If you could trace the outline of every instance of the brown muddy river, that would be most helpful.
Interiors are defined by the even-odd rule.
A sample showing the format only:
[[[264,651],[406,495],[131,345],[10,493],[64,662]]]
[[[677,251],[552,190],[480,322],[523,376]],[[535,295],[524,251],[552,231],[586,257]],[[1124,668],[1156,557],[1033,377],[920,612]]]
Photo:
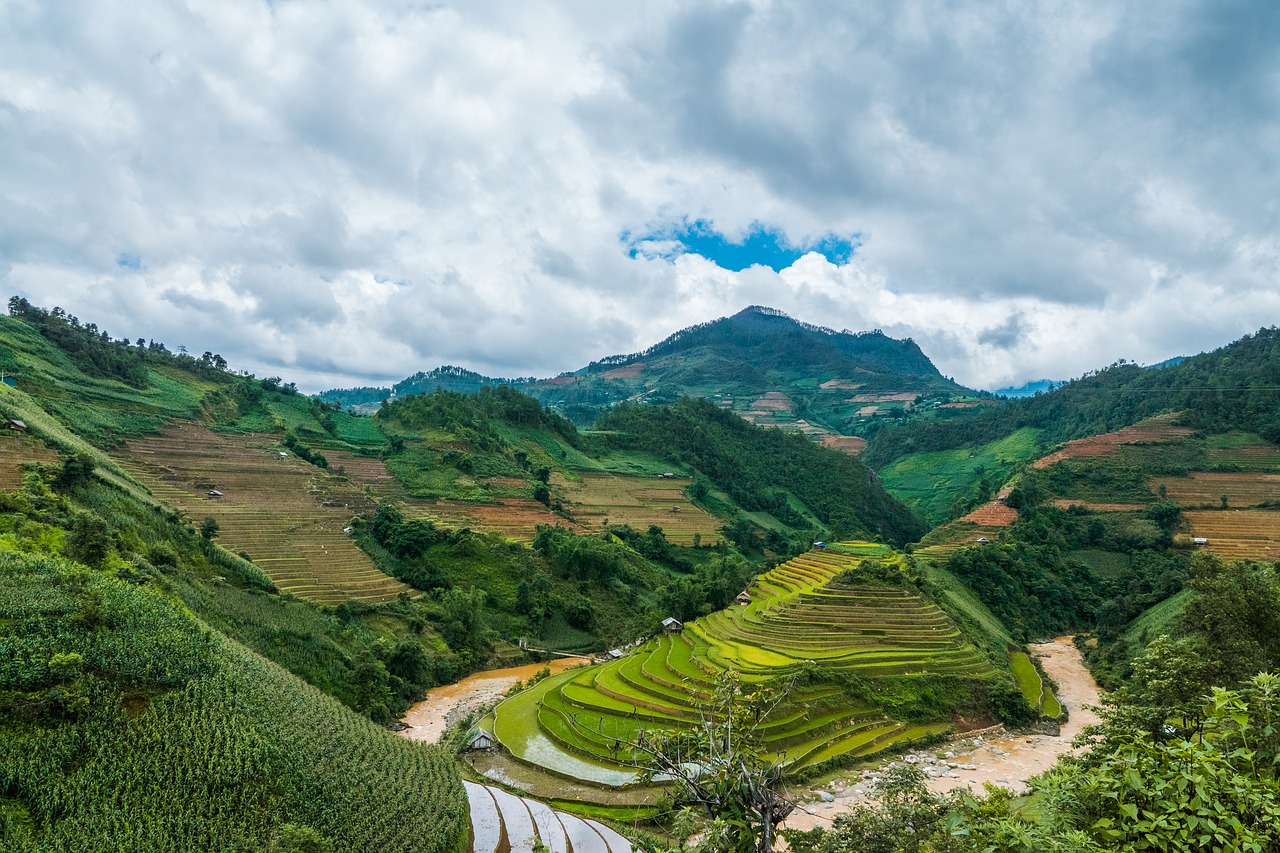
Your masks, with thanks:
[[[589,658],[558,658],[547,664],[532,664],[475,673],[456,683],[432,689],[422,701],[412,706],[400,722],[409,727],[399,732],[401,737],[435,744],[449,724],[500,699],[518,681],[524,681],[532,677],[544,667],[549,666],[553,674],[590,662]]]

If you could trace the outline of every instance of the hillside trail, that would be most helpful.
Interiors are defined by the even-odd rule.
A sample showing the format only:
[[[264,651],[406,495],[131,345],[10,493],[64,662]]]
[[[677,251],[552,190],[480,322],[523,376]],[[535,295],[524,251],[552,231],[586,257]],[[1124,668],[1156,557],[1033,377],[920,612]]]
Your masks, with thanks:
[[[407,728],[397,733],[408,739],[435,744],[450,724],[501,699],[516,682],[530,679],[545,667],[549,667],[552,674],[592,662],[587,657],[556,658],[548,663],[536,663],[475,673],[455,683],[429,690],[423,700],[410,707],[401,721]]]
[[[965,735],[945,744],[915,753],[919,757],[945,757],[947,774],[927,779],[927,787],[936,794],[965,787],[980,794],[985,782],[1015,791],[1025,790],[1027,780],[1051,768],[1061,755],[1072,751],[1071,741],[1085,726],[1099,722],[1096,713],[1088,707],[1099,703],[1099,689],[1070,636],[1060,636],[1049,642],[1028,645],[1031,655],[1040,660],[1045,672],[1058,686],[1057,696],[1069,715],[1058,736],[1034,735]],[[785,823],[785,828],[806,830],[818,827],[829,828],[834,818],[865,801],[870,784],[870,773],[865,773],[860,782],[855,773],[847,780],[838,780],[827,786],[826,795],[834,795],[834,802],[802,802]]]

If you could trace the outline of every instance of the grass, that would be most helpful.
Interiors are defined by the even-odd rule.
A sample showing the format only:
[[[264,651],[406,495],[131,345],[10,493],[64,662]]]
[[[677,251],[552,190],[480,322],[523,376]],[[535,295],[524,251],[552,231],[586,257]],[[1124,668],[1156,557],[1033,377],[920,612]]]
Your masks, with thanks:
[[[1085,564],[1094,576],[1103,579],[1115,579],[1124,575],[1129,569],[1131,565],[1131,558],[1128,554],[1106,551],[1099,549],[1082,549],[1068,552],[1068,556]]]
[[[1039,453],[1039,429],[1024,428],[1000,440],[973,448],[910,454],[895,461],[879,472],[885,488],[893,495],[913,508],[932,524],[944,522],[954,515],[953,509],[958,501],[972,494],[980,481],[986,480],[1000,486],[1021,465],[1034,459]]]

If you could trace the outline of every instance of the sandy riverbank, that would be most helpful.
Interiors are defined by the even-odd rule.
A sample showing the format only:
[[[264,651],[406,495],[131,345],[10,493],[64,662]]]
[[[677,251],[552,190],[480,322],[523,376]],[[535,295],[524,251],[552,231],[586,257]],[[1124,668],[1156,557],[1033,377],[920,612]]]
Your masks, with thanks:
[[[928,779],[928,788],[938,793],[965,786],[979,793],[986,782],[1018,791],[1024,789],[1026,780],[1052,767],[1061,755],[1071,750],[1071,741],[1086,725],[1097,722],[1097,715],[1086,707],[1098,704],[1099,690],[1070,637],[1063,636],[1047,643],[1028,646],[1032,655],[1040,660],[1045,672],[1058,686],[1058,697],[1070,717],[1057,737],[1035,735],[1010,737],[999,732],[958,738],[950,744],[937,746],[917,755],[920,759],[954,753],[944,761],[959,767],[941,766],[947,774]],[[803,803],[787,821],[784,828],[805,829],[830,826],[835,817],[864,800],[868,785],[854,775],[847,780],[837,780],[828,790],[835,801]]]
[[[547,664],[532,664],[475,673],[454,684],[432,689],[422,701],[412,706],[400,721],[408,727],[398,733],[403,737],[435,744],[449,725],[471,713],[497,701],[518,681],[528,680],[544,667],[550,667],[552,674],[577,666],[590,663],[589,658],[557,658]]]

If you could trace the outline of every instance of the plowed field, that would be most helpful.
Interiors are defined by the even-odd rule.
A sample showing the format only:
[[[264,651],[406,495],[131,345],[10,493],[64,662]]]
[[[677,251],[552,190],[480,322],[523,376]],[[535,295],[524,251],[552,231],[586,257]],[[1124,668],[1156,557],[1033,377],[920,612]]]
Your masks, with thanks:
[[[1266,502],[1280,500],[1280,474],[1251,472],[1233,473],[1217,473],[1195,472],[1189,476],[1154,478],[1150,481],[1153,492],[1163,485],[1169,499],[1183,506],[1219,505],[1222,495],[1227,495],[1229,507],[1250,507]]]
[[[355,514],[371,510],[373,503],[356,485],[292,456],[280,457],[276,436],[253,434],[218,434],[190,422],[177,422],[157,434],[130,441],[117,453],[128,469],[160,499],[188,513],[194,519],[212,516],[220,526],[219,542],[232,551],[245,551],[271,578],[281,590],[322,603],[338,603],[349,598],[381,603],[413,590],[381,572],[343,531]],[[222,497],[209,497],[212,488],[223,492]]]
[[[662,527],[669,541],[678,545],[692,545],[696,534],[703,545],[711,545],[719,540],[721,520],[691,504],[683,492],[693,481],[685,477],[665,478],[627,477],[595,472],[583,472],[579,480],[566,480],[557,476],[554,482],[564,496],[566,507],[578,525],[590,530],[602,529],[606,521],[610,524],[627,524],[643,532],[652,524]]]
[[[1122,445],[1133,444],[1160,444],[1179,440],[1190,435],[1192,431],[1188,428],[1177,426],[1172,423],[1179,413],[1172,413],[1154,417],[1135,425],[1117,431],[1079,439],[1069,442],[1058,450],[1036,461],[1033,467],[1043,469],[1066,459],[1096,457],[1109,455]]]
[[[1259,510],[1229,510],[1186,511],[1183,516],[1190,528],[1191,536],[1208,538],[1207,548],[1229,559],[1280,559],[1280,512]]]
[[[0,436],[0,489],[13,490],[21,487],[24,474],[20,467],[23,463],[34,462],[55,462],[59,459],[57,453],[44,446],[40,441],[28,435],[18,432],[2,432]]]

